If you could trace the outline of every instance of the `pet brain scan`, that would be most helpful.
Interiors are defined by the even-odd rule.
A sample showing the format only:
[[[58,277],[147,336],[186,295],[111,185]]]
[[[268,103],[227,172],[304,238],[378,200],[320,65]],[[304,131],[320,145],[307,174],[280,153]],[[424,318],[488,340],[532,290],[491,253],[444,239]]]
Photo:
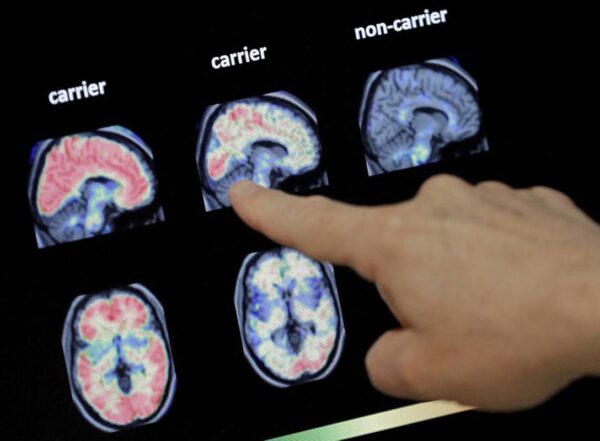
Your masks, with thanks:
[[[482,117],[478,99],[478,87],[470,75],[452,59],[437,59],[422,63],[376,72],[370,75],[363,93],[360,122],[369,175],[374,175],[440,161],[444,159],[475,154],[489,149],[482,128]]]
[[[344,341],[345,333],[332,264],[316,262],[292,249],[278,248],[270,251],[250,254],[244,261],[238,277],[235,295],[235,305],[244,353],[251,366],[262,379],[274,386],[285,387],[324,378],[334,369],[339,359]]]
[[[247,98],[210,107],[204,115],[197,148],[198,167],[201,175],[205,209],[209,211],[230,206],[227,192],[234,183],[242,179],[249,179],[265,187],[280,188],[296,192],[327,185],[327,177],[323,167],[321,144],[318,137],[316,117],[308,107],[296,97],[284,92],[277,92],[256,97]]]
[[[135,284],[129,286],[96,294],[80,296],[73,301],[65,322],[62,341],[72,396],[82,415],[94,426],[108,432],[155,422],[164,415],[171,403],[176,381],[163,309],[154,295],[141,285]]]
[[[132,228],[139,225],[151,224],[164,220],[163,212],[156,198],[157,183],[153,169],[152,152],[138,136],[121,126],[113,126],[96,130],[38,142],[32,151],[29,190],[30,204],[34,219],[37,244],[41,248]]]

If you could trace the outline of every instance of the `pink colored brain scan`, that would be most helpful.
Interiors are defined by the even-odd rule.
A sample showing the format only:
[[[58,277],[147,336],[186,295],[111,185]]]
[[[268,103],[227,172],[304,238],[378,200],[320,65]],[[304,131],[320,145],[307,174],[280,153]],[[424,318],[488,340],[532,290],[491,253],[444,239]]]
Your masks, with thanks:
[[[79,296],[73,301],[64,325],[62,344],[66,363],[72,398],[84,418],[100,430],[110,432],[156,422],[166,413],[172,401],[176,383],[176,379],[163,308],[155,296],[146,288],[138,283],[128,286],[90,295]]]
[[[297,192],[319,187],[327,184],[327,176],[323,164],[321,143],[318,137],[316,115],[307,105],[291,94],[284,92],[276,92],[260,96],[247,98],[212,106],[204,114],[197,147],[197,160],[202,182],[203,197],[206,210],[210,211],[231,206],[226,192],[234,183],[242,179],[248,179],[267,188],[278,188],[292,192]]]
[[[282,388],[325,378],[332,372],[339,360],[344,342],[345,332],[332,265],[315,261],[290,248],[278,248],[273,250],[249,254],[244,261],[237,280],[235,296],[235,305],[244,353],[254,371],[267,383]]]
[[[157,183],[153,167],[153,156],[151,150],[137,135],[122,126],[113,126],[37,142],[32,151],[29,187],[29,199],[34,222],[37,244],[41,248],[129,229],[139,226],[156,223],[164,220],[163,210],[157,199]]]

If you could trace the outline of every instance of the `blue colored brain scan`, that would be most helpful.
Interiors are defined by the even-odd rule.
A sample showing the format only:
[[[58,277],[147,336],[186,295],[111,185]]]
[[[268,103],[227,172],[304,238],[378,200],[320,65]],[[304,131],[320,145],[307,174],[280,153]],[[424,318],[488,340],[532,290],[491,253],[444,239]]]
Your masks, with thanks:
[[[293,193],[319,187],[327,184],[327,178],[323,163],[321,145],[317,131],[317,121],[314,113],[307,105],[291,94],[284,92],[276,92],[260,96],[247,98],[212,106],[205,113],[202,123],[197,148],[197,161],[202,183],[203,198],[206,210],[210,211],[231,206],[227,193],[234,183],[243,179],[249,179],[264,187],[282,189]]]
[[[332,372],[339,360],[344,342],[345,332],[332,264],[315,261],[290,248],[277,248],[272,250],[250,254],[245,259],[238,275],[235,296],[235,305],[244,353],[254,371],[267,383],[282,388],[325,378]]]
[[[432,163],[447,159],[470,155],[488,150],[488,144],[483,133],[481,112],[478,97],[478,87],[475,81],[455,60],[450,58],[431,60],[417,64],[375,72],[369,76],[364,90],[360,116],[360,124],[368,171],[370,176]]]

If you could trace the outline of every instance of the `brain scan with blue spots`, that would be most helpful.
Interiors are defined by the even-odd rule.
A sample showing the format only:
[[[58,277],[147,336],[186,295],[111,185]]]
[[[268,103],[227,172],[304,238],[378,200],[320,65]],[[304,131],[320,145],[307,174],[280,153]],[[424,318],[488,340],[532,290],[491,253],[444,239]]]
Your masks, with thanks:
[[[364,90],[360,116],[360,124],[369,175],[375,175],[474,154],[488,150],[488,144],[483,132],[482,117],[478,95],[478,87],[474,79],[453,59],[436,59],[421,63],[376,72],[370,75]]]
[[[166,413],[172,403],[176,382],[176,378],[163,308],[154,294],[141,284],[134,284],[97,293],[78,296],[72,303],[64,325],[62,343],[73,400],[85,419],[100,430],[111,432],[156,422]]]
[[[158,185],[154,169],[152,151],[139,136],[122,126],[112,126],[40,141],[32,148],[29,190],[29,199],[34,222],[37,245],[41,248],[107,234],[164,221],[163,209],[157,196]]]
[[[237,181],[247,179],[267,188],[278,188],[293,192],[299,192],[327,185],[327,176],[324,169],[321,144],[319,139],[315,114],[308,106],[296,97],[286,92],[276,92],[247,98],[212,106],[205,112],[197,145],[197,161],[201,178],[204,203],[207,211],[230,207],[227,191]]]
[[[277,387],[286,387],[325,378],[332,372],[339,360],[344,343],[345,331],[332,265],[314,260],[292,249],[285,247],[249,254],[244,261],[238,276],[235,295],[235,305],[244,353],[253,370],[266,382]]]

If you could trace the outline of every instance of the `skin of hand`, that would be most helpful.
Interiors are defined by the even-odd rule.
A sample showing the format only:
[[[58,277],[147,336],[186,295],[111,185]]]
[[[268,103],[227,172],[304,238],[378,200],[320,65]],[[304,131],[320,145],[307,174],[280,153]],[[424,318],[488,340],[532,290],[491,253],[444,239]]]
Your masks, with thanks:
[[[492,411],[504,411],[528,408],[542,402],[573,381],[584,376],[600,374],[600,228],[561,193],[545,187],[515,190],[499,182],[486,182],[473,186],[456,177],[440,175],[427,180],[413,199],[403,203],[377,207],[354,206],[319,196],[301,197],[263,188],[246,181],[237,184],[230,190],[230,199],[237,214],[250,226],[277,242],[296,249],[316,259],[350,267],[376,285],[383,299],[402,325],[384,334],[373,344],[366,357],[366,369],[372,384],[382,392],[401,398],[419,400],[448,399]]]

